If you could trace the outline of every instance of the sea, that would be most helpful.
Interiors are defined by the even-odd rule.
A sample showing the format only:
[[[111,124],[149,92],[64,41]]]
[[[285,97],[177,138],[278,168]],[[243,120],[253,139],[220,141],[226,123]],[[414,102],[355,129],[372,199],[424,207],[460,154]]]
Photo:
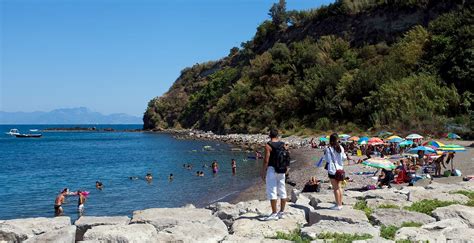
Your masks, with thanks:
[[[261,161],[247,158],[254,155],[251,151],[230,151],[234,146],[216,141],[186,140],[175,139],[171,134],[150,132],[130,132],[125,130],[140,129],[143,125],[0,125],[0,219],[54,216],[54,201],[57,194],[66,187],[73,191],[80,190],[89,192],[85,206],[85,215],[95,216],[132,215],[133,211],[150,208],[180,207],[190,203],[198,207],[203,207],[213,202],[230,200],[241,191],[257,182]],[[66,215],[73,219],[77,219],[77,196],[68,196],[63,207]],[[4,133],[14,128],[19,129],[21,133],[42,133],[42,138],[17,138]],[[46,131],[45,128],[96,127],[97,131]],[[218,161],[219,169],[218,174],[213,174],[210,167],[213,160]],[[231,173],[231,159],[237,159],[237,172],[235,176]],[[95,181],[101,181],[105,187],[101,190],[96,189]],[[149,183],[144,179],[147,173],[153,174],[153,180]],[[204,171],[204,177],[195,176],[197,171]],[[184,168],[184,164],[192,164],[192,169]],[[113,128],[113,132],[102,131],[105,128]],[[205,150],[203,146],[210,146],[211,150]],[[29,129],[38,129],[38,132],[30,132]],[[169,174],[173,174],[173,180],[169,180]],[[129,177],[139,177],[133,180]]]

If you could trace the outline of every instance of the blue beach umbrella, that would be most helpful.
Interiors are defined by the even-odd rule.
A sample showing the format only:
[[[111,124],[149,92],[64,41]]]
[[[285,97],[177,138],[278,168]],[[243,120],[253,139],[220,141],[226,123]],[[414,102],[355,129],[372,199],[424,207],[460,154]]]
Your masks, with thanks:
[[[435,153],[437,152],[433,149],[429,147],[423,146],[419,146],[414,148],[413,148],[408,151],[408,153],[410,153],[415,154],[419,152],[417,151],[424,151],[426,153]]]
[[[365,137],[360,137],[358,141],[359,144],[367,144],[369,139],[369,137],[363,136]]]
[[[324,137],[320,137],[319,140],[321,142],[327,142],[330,140],[328,138]]]
[[[406,140],[399,143],[400,148],[401,147],[411,146],[413,143],[413,141],[411,140]]]
[[[393,138],[387,141],[390,143],[400,143],[405,140],[402,140],[404,139],[397,137],[399,138]]]
[[[447,137],[451,139],[460,139],[462,138],[458,135],[454,133],[448,133]]]

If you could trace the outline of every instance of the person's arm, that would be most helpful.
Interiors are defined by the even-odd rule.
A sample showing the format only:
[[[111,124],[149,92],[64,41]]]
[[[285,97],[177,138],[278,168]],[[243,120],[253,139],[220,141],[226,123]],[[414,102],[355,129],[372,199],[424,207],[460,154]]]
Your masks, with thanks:
[[[263,162],[261,173],[261,177],[264,182],[266,178],[266,174],[268,166],[271,151],[271,147],[267,144],[265,146],[265,156]]]

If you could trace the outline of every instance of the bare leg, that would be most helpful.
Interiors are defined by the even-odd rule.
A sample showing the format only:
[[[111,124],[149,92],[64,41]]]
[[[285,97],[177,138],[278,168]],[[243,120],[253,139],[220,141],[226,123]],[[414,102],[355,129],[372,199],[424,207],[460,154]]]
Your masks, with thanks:
[[[273,215],[275,213],[277,213],[277,200],[275,199],[271,199],[273,200],[270,200],[272,211]]]
[[[280,199],[281,206],[280,207],[280,212],[284,212],[287,200],[286,198],[282,199],[284,198]]]
[[[330,179],[332,187],[333,187],[333,191],[335,198],[336,205],[338,205],[338,206],[342,204],[339,200],[340,196],[339,198],[339,182],[334,179]]]
[[[342,206],[342,196],[343,198],[342,192],[341,181],[336,182],[338,183],[338,206]]]

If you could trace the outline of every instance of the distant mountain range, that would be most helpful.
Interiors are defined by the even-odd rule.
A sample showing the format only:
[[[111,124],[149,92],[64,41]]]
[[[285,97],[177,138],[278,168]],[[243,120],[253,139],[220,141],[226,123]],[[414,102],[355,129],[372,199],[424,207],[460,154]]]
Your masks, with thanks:
[[[108,115],[105,115],[98,112],[94,112],[85,107],[80,107],[76,108],[55,109],[49,112],[44,112],[40,111],[34,112],[6,112],[0,111],[0,124],[142,124],[142,118],[122,113],[116,113]]]

